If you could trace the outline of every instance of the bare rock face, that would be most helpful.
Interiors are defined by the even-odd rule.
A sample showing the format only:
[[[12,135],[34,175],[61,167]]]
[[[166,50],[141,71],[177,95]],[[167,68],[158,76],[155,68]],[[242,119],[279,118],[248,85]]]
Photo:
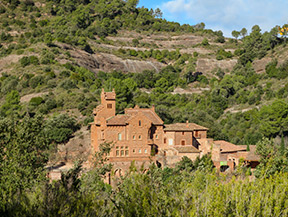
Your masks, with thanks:
[[[223,60],[219,61],[215,59],[211,59],[199,58],[197,61],[197,65],[196,70],[203,73],[204,74],[211,72],[212,70],[216,68],[227,69],[230,71],[231,71],[237,62],[237,59],[233,59]]]
[[[141,72],[145,70],[154,70],[157,72],[161,70],[161,68],[165,67],[166,65],[162,63],[156,61],[152,61],[148,60],[146,61],[127,59],[122,59],[112,54],[102,53],[90,54],[82,50],[76,49],[68,45],[58,44],[60,46],[69,51],[71,56],[76,62],[76,63],[85,68],[96,73],[100,71],[111,72],[109,71],[118,70],[124,72],[135,72],[133,73]],[[61,63],[64,63],[68,61],[63,59],[58,61]]]
[[[166,65],[156,61],[151,61],[149,60],[145,61],[126,59],[122,59],[114,55],[110,54],[109,54],[99,53],[101,54],[96,54],[92,55],[100,65],[98,70],[108,71],[119,70],[120,70],[124,72],[135,72],[133,73],[141,72],[145,70],[154,70],[157,72],[161,70],[161,68],[165,67]]]

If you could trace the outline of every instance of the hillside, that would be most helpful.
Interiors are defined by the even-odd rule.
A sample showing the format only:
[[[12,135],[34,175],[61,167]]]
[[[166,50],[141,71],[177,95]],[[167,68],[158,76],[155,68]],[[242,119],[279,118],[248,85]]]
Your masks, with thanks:
[[[192,26],[169,22],[160,18],[160,13],[146,8],[137,8],[137,1],[127,1],[115,0],[108,3],[104,1],[69,1],[64,4],[60,1],[5,0],[0,3],[0,42],[1,104],[0,113],[2,117],[14,117],[21,120],[27,113],[31,116],[42,114],[48,119],[55,118],[60,114],[67,113],[75,118],[79,126],[74,133],[69,131],[64,139],[52,140],[57,144],[66,144],[73,133],[77,142],[67,145],[74,149],[84,142],[78,139],[84,128],[84,134],[89,133],[88,124],[91,120],[92,109],[98,105],[100,89],[104,87],[107,91],[115,88],[117,95],[117,110],[120,114],[126,108],[137,104],[143,107],[156,106],[156,111],[166,123],[190,121],[206,126],[210,129],[209,136],[218,139],[225,139],[237,144],[256,144],[263,136],[274,137],[287,133],[287,128],[280,123],[269,122],[272,116],[282,115],[287,105],[287,78],[288,74],[286,41],[279,37],[276,27],[269,32],[262,33],[256,24],[249,35],[243,34],[239,40],[224,38],[222,32],[205,29],[203,23]],[[278,114],[272,114],[273,108],[281,107]],[[76,132],[81,127],[82,131]],[[85,140],[85,146],[89,146]]]
[[[235,34],[235,39],[224,37],[222,32],[205,29],[205,24],[183,25],[163,19],[161,11],[137,7],[138,0],[0,0],[0,216],[287,216],[288,150],[287,142],[288,130],[288,73],[287,24],[280,28],[276,26],[269,32],[262,32],[259,26],[255,25],[248,34],[245,28]],[[100,103],[100,94],[102,87],[108,92],[114,88],[117,96],[116,109],[118,114],[123,114],[125,108],[139,106],[144,109],[154,105],[156,112],[166,124],[188,121],[209,128],[208,137],[218,140],[225,140],[241,146],[245,150],[254,149],[260,158],[260,163],[253,172],[241,158],[235,170],[224,174],[216,171],[209,154],[199,157],[193,161],[186,156],[172,168],[150,162],[149,170],[138,169],[133,161],[127,172],[121,175],[120,169],[113,170],[106,157],[111,151],[110,143],[103,143],[93,159],[90,150],[90,124],[93,120],[92,111]],[[58,171],[57,181],[47,171]],[[112,184],[105,182],[106,178],[114,180]]]

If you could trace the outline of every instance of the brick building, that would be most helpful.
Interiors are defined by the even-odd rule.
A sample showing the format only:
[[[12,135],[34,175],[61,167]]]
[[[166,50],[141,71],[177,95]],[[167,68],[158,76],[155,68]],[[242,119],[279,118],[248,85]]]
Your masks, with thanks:
[[[216,167],[220,168],[224,161],[229,161],[228,157],[235,160],[225,164],[233,169],[235,165],[239,163],[239,157],[252,156],[246,152],[246,148],[234,145],[225,141],[219,142],[215,142],[211,139],[207,138],[207,128],[201,126],[187,121],[186,123],[164,124],[160,117],[156,113],[154,107],[150,108],[139,108],[137,105],[133,108],[126,108],[124,114],[116,114],[116,95],[114,90],[111,92],[105,92],[102,88],[101,97],[101,104],[93,110],[94,117],[94,121],[91,125],[91,143],[93,151],[98,151],[101,143],[106,142],[110,142],[114,144],[108,157],[110,162],[113,162],[115,173],[123,171],[128,169],[133,160],[136,167],[147,166],[153,161],[159,164],[172,166],[186,156],[193,160],[200,156],[208,153],[212,153],[212,159]]]

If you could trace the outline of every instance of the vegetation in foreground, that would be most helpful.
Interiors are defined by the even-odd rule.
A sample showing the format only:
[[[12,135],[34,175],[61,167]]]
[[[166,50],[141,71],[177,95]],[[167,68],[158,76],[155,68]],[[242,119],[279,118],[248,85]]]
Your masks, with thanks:
[[[108,164],[104,156],[110,149],[110,144],[104,144],[95,159],[95,166],[92,170],[82,173],[81,162],[75,164],[74,168],[61,175],[61,180],[50,182],[45,175],[44,163],[47,159],[44,154],[47,149],[45,131],[41,125],[41,117],[26,118],[20,127],[12,128],[8,120],[1,121],[1,140],[5,147],[14,147],[2,150],[1,154],[0,175],[0,213],[4,216],[133,216],[286,216],[288,212],[288,179],[287,173],[288,167],[287,156],[288,150],[282,142],[278,145],[271,140],[265,139],[257,144],[257,151],[261,156],[261,163],[255,172],[256,178],[252,178],[249,168],[239,166],[233,174],[220,174],[215,171],[210,156],[204,156],[192,162],[189,158],[185,157],[173,168],[158,168],[153,162],[146,174],[143,170],[137,170],[132,162],[129,171],[122,177],[117,177],[112,174],[113,186],[103,182],[105,176],[111,169],[112,165]],[[27,151],[27,145],[36,149]]]

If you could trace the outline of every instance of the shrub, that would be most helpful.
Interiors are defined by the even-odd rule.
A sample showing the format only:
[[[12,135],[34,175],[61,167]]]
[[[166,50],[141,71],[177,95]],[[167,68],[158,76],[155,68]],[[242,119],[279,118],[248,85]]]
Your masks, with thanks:
[[[74,82],[69,79],[65,79],[64,81],[59,84],[60,87],[67,90],[70,89],[77,88],[77,87]]]
[[[203,46],[208,46],[209,44],[209,42],[207,38],[204,38],[201,43]]]
[[[38,85],[42,85],[44,82],[44,77],[40,75],[38,76],[36,76],[30,79],[29,84],[29,86],[33,88],[34,90]]]
[[[32,106],[36,107],[44,102],[44,99],[41,97],[34,97],[30,100],[29,105]]]
[[[38,57],[34,56],[28,56],[30,57],[24,56],[26,57],[22,57],[20,60],[20,63],[22,67],[25,67],[31,64],[35,65],[39,65],[39,61]]]
[[[56,116],[48,120],[45,127],[45,133],[50,143],[62,143],[68,141],[69,139],[76,130],[80,129],[80,125],[77,122],[75,118],[71,117],[67,114],[63,114]]]

